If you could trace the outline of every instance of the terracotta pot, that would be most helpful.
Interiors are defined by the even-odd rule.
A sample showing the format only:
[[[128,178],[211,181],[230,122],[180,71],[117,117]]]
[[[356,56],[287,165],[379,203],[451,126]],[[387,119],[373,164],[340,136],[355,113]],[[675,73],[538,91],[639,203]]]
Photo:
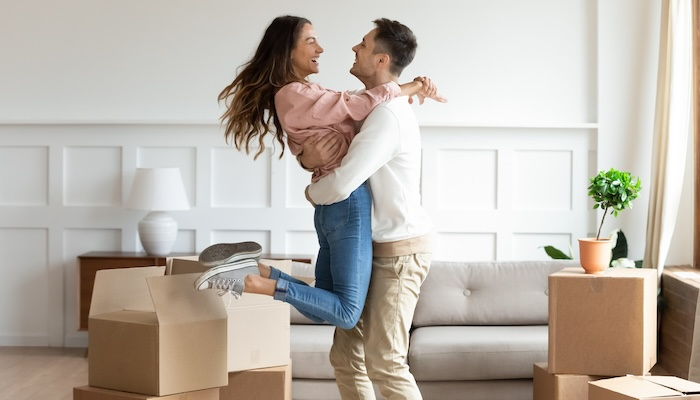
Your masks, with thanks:
[[[593,274],[599,273],[606,270],[610,264],[612,253],[611,254],[612,244],[610,239],[583,238],[579,240],[579,246],[580,262],[586,273]]]

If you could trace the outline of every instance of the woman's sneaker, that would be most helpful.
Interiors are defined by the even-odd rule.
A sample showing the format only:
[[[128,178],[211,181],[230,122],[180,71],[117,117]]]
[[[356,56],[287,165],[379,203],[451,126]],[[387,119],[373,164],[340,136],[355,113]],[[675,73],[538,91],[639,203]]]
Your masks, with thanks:
[[[236,262],[210,268],[199,276],[194,282],[194,286],[197,290],[216,289],[220,290],[219,295],[223,295],[229,291],[235,298],[239,298],[242,294],[244,290],[244,279],[247,274],[259,275],[258,262],[253,259],[245,259]]]
[[[209,267],[213,267],[221,265],[234,263],[241,260],[248,259],[259,259],[263,248],[256,242],[248,241],[237,243],[220,243],[209,246],[200,253],[198,260],[200,264]]]

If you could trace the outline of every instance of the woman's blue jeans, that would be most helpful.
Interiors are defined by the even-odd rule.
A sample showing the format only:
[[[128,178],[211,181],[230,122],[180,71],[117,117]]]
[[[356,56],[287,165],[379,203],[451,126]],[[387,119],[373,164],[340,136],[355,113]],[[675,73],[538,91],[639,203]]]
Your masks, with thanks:
[[[317,259],[315,273],[316,283],[313,287],[272,267],[270,278],[276,280],[275,299],[287,302],[308,318],[318,323],[327,322],[343,329],[349,329],[355,326],[362,312],[368,289],[372,265],[371,211],[371,192],[366,181],[345,200],[331,205],[316,206],[314,220],[320,247]]]

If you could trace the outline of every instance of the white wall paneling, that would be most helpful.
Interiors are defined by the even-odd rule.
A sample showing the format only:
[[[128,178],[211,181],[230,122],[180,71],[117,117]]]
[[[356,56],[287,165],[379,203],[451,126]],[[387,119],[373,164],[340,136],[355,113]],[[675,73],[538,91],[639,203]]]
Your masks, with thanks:
[[[0,279],[0,340],[14,342],[11,344],[28,345],[46,345],[49,335],[48,328],[49,314],[55,310],[49,309],[50,301],[57,300],[50,295],[55,294],[50,290],[52,277],[49,264],[49,247],[48,228],[8,228],[0,227],[0,254],[2,254],[2,267],[3,279]]]
[[[48,323],[23,331],[14,319],[5,319],[10,326],[0,332],[0,344],[20,344],[85,345],[85,332],[76,332],[76,256],[89,251],[141,251],[136,225],[146,212],[123,208],[136,167],[179,166],[192,209],[172,212],[180,228],[174,252],[198,252],[213,242],[256,240],[270,253],[315,254],[317,248],[312,209],[303,197],[303,190],[311,178],[288,153],[279,161],[279,150],[266,152],[256,160],[226,145],[217,124],[0,124],[0,164],[1,171],[15,171],[0,175],[0,226],[4,239],[2,267],[15,277],[10,283],[14,291],[3,291],[6,306],[26,280],[49,288],[42,297],[30,299],[40,320],[48,319]],[[588,173],[591,152],[595,152],[595,128],[587,125],[577,127],[423,127],[424,154],[422,184],[424,204],[436,223],[435,259],[484,260],[546,257],[538,246],[553,244],[566,248],[570,238],[582,236],[589,230],[584,189]]]
[[[585,237],[591,229],[586,191],[590,170],[590,154],[596,150],[596,128],[590,124],[574,127],[423,127],[424,164],[422,182],[423,202],[435,220],[438,242],[435,259],[474,260],[541,259],[547,257],[540,247],[551,243],[566,251],[572,238]]]
[[[142,251],[136,225],[146,212],[124,208],[136,167],[156,167],[175,166],[181,169],[191,209],[172,212],[180,228],[174,252],[198,252],[213,242],[252,240],[260,242],[265,252],[278,253],[313,254],[316,250],[312,208],[303,197],[303,189],[310,179],[310,174],[300,168],[292,157],[278,158],[279,153],[268,151],[256,160],[226,145],[217,124],[0,124],[0,228],[2,238],[2,269],[10,278],[3,281],[4,289],[0,295],[0,345],[86,345],[85,333],[76,331],[76,288],[77,256],[88,251]],[[16,314],[25,308],[17,304],[26,305],[33,313]]]

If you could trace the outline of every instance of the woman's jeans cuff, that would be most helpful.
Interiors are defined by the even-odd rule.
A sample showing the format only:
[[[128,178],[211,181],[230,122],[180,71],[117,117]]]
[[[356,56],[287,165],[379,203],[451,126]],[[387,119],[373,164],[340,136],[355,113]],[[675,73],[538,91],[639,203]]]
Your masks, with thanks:
[[[277,281],[279,280],[281,275],[281,271],[279,269],[270,266],[270,274],[269,279],[271,279]]]
[[[281,301],[286,301],[289,283],[289,281],[284,280],[280,279],[276,279],[276,284],[275,291],[273,295],[273,299]]]

